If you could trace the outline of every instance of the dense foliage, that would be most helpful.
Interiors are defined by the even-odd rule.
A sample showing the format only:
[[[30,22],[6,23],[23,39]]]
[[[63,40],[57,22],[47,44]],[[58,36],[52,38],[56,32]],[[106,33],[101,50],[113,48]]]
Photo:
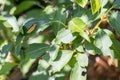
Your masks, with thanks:
[[[94,74],[93,73],[97,74],[97,72],[93,72],[95,67],[96,71],[110,73],[110,70],[115,71],[112,69],[118,70],[120,66],[118,64],[120,60],[120,11],[120,0],[0,0],[0,80],[108,80],[112,80],[110,76],[104,79],[91,79],[89,73]],[[113,80],[120,80],[120,79],[116,77],[120,75],[117,71],[115,76],[111,74],[113,76],[117,78]],[[90,62],[94,59],[92,63]]]

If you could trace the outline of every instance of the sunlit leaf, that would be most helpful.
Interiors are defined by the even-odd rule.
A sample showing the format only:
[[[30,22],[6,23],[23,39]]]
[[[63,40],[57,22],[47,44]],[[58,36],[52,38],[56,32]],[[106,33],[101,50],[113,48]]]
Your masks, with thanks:
[[[108,0],[100,0],[101,2],[101,6],[104,7],[108,2]]]
[[[92,12],[94,15],[100,8],[101,7],[100,0],[90,0]]]
[[[60,59],[51,63],[51,68],[52,66],[51,70],[53,73],[58,72],[69,62],[73,54],[73,51],[69,50],[63,50],[58,54],[62,54],[61,55]]]
[[[19,30],[19,26],[18,26],[16,18],[13,16],[7,16],[9,17],[5,17],[7,22],[10,24],[13,30],[11,31],[15,32],[18,32]]]
[[[48,74],[46,74],[48,73],[44,71],[40,72],[36,71],[37,72],[33,72],[31,76],[30,75],[29,80],[37,80],[35,79],[42,80],[51,80],[48,78],[50,78]]]
[[[104,56],[105,55],[106,56],[107,55],[111,56],[111,52],[110,48],[112,44],[112,42],[110,38],[103,30],[99,30],[97,34],[96,35],[95,40],[95,44],[97,48],[98,46],[99,50],[100,48]]]
[[[67,30],[63,29],[59,31],[56,37],[57,40],[62,42],[65,43],[69,43],[75,39],[75,38],[72,34],[70,30]]]
[[[86,69],[81,67],[80,66],[77,62],[74,66],[74,68],[73,68],[70,76],[70,80],[86,80],[86,73],[85,75],[81,74],[86,72]]]
[[[76,58],[77,62],[78,62],[79,66],[84,67],[88,65],[88,56],[85,54],[80,54],[80,52]]]
[[[20,69],[24,76],[27,72],[28,72],[32,65],[35,60],[35,59],[26,58],[22,60],[21,59]]]
[[[57,45],[52,45],[50,48],[49,54],[51,59],[53,60],[56,59],[59,49],[59,46]]]
[[[68,28],[69,26],[69,29],[73,32],[77,32],[84,38],[89,41],[90,41],[87,33],[85,32],[84,31],[86,26],[85,22],[84,22],[79,18],[73,18],[69,23]]]
[[[84,6],[87,4],[88,0],[75,0],[77,3],[78,4],[82,7],[86,7]]]
[[[48,68],[50,65],[47,61],[43,60],[40,60],[39,63],[38,67],[38,71],[42,71]]]

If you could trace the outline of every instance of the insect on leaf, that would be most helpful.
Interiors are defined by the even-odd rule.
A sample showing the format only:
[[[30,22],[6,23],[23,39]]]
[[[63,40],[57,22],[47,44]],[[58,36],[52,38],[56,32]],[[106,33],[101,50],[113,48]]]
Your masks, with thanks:
[[[28,30],[27,33],[30,33],[34,31],[36,27],[37,24],[32,24]]]

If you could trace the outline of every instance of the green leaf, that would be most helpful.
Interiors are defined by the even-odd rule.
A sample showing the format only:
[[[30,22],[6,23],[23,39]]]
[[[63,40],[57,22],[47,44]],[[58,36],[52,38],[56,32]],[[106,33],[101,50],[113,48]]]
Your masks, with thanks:
[[[58,53],[62,55],[61,56],[60,59],[51,63],[51,72],[56,73],[54,72],[58,72],[70,61],[71,57],[72,59],[73,51],[69,50],[63,50],[60,52]]]
[[[81,54],[79,53],[77,57],[76,58],[76,59],[78,63],[81,67],[85,67],[88,66],[88,56],[85,54]]]
[[[108,0],[100,0],[101,2],[101,6],[104,7],[108,2]]]
[[[13,47],[13,43],[9,42],[8,44],[3,46],[2,48],[2,52],[3,54],[7,54],[12,48]]]
[[[111,12],[110,17],[109,15],[108,20],[110,24],[115,30],[116,32],[117,30],[117,32],[120,36],[120,25],[119,27],[120,23],[120,12]]]
[[[24,32],[22,33],[27,34],[37,32],[37,33],[44,30],[48,27],[49,27],[49,26],[51,22],[51,20],[47,18],[40,18],[38,19],[33,19],[28,21],[24,24],[23,29]],[[35,28],[32,28],[33,27]],[[31,31],[30,32],[30,30],[31,30]],[[28,31],[29,31],[29,32],[28,33]]]
[[[109,56],[107,55],[111,56],[112,55],[111,52],[110,48],[112,44],[112,42],[110,38],[103,30],[99,30],[96,35],[95,38],[95,46],[100,49],[101,49],[102,52],[104,56]]]
[[[92,12],[94,15],[101,7],[100,0],[90,0]]]
[[[16,44],[14,53],[13,54],[17,56],[18,55],[20,54],[21,48],[21,43],[17,44]]]
[[[32,74],[29,78],[29,80],[50,80],[52,79],[48,79],[51,77],[47,74],[48,73],[44,71],[40,72],[36,71],[32,73]]]
[[[73,18],[68,24],[69,29],[73,32],[78,32],[80,35],[81,36],[87,40],[90,41],[87,33],[84,32],[86,24],[85,25],[85,21],[84,23],[80,18],[76,17],[77,18]]]
[[[120,42],[115,39],[112,39],[113,45],[111,47],[114,51],[115,54],[114,54],[117,59],[118,57],[118,60],[120,60],[119,56],[120,58],[120,51],[119,46],[120,48]]]
[[[86,80],[86,75],[83,75],[81,74],[86,72],[86,69],[81,67],[80,66],[77,62],[74,66],[74,68],[73,68],[71,73],[70,76],[70,80]]]
[[[85,48],[87,52],[93,55],[95,55],[96,54],[94,49],[95,49],[94,45],[88,42],[85,42]]]
[[[52,45],[50,48],[49,54],[51,59],[51,60],[55,60],[57,56],[59,50],[59,46],[55,44],[56,45]]]
[[[29,46],[25,51],[27,57],[36,58],[40,57],[42,55],[47,51],[49,50],[50,46],[46,44],[42,43],[32,43],[34,44],[30,44]]]
[[[88,0],[75,0],[77,3],[78,4],[82,7],[86,7],[84,6],[87,4]]]
[[[67,30],[63,29],[59,31],[56,37],[57,41],[60,41],[64,43],[68,43],[72,42],[75,38],[72,34],[70,30]]]
[[[0,75],[7,75],[12,68],[17,64],[14,63],[6,62],[2,64],[2,68],[0,70]]]
[[[39,13],[42,13],[42,10],[38,9],[34,8],[36,9],[33,9],[27,12],[26,15],[27,19],[33,18],[37,18],[41,17],[41,14]]]
[[[38,69],[38,71],[42,71],[48,68],[50,65],[46,60],[39,60],[39,63],[37,71]]]
[[[9,17],[4,17],[6,18],[6,22],[11,26],[13,30],[11,31],[15,32],[18,32],[19,31],[19,27],[16,19],[14,16],[7,16]]]
[[[24,76],[27,72],[28,72],[31,67],[31,66],[35,60],[36,59],[26,58],[22,60],[21,59],[20,69]]]
[[[23,2],[19,4],[16,8],[15,13],[14,11],[14,15],[17,15],[26,10],[33,6],[35,4],[34,1],[23,1]]]
[[[101,49],[97,48],[94,44],[95,43],[91,42],[93,43],[85,42],[85,48],[88,53],[92,55],[101,54],[102,54]],[[94,41],[94,39],[90,40],[93,41]]]
[[[120,0],[115,0],[113,4],[113,7],[116,8],[120,8]]]
[[[60,6],[55,9],[57,10],[53,12],[55,13],[50,14],[54,16],[53,24],[52,25],[53,31],[56,35],[58,32],[58,31],[65,27],[66,20],[66,16],[67,16],[65,12],[65,8],[62,6]]]

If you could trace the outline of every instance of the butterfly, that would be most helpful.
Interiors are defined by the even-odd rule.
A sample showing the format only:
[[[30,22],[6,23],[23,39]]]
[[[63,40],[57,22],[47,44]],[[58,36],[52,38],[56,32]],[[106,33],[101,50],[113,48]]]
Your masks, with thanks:
[[[35,24],[33,24],[28,28],[27,33],[29,33],[33,32],[36,27],[37,24],[33,23]]]

